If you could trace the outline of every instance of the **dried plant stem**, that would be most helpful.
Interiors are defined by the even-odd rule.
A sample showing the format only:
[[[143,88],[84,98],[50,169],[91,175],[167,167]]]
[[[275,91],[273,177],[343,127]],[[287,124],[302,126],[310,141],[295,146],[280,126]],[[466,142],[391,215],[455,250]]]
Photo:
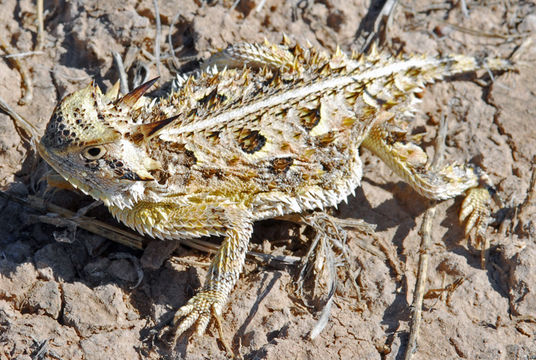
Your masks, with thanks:
[[[181,14],[180,12],[177,12],[173,18],[169,27],[168,38],[168,40],[169,50],[172,58],[173,64],[177,64],[177,58],[175,54],[175,50],[173,46],[172,36],[173,30],[173,29]]]
[[[44,17],[43,13],[44,11],[43,0],[37,0],[37,18],[38,28],[36,49],[40,50],[43,48],[44,44]]]
[[[25,65],[16,57],[10,57],[8,58],[11,63],[19,72],[21,76],[22,82],[22,88],[21,86],[23,97],[18,101],[19,105],[23,105],[27,104],[31,102],[33,98],[33,87],[30,74]],[[5,42],[3,38],[0,37],[0,48],[8,55],[14,54],[14,52],[10,45]]]
[[[153,0],[155,11],[156,31],[155,38],[154,51],[154,55],[157,68],[158,76],[161,76],[161,72],[160,69],[161,65],[160,56],[161,34],[161,23],[158,2],[158,0]]]
[[[387,33],[392,21],[392,16],[396,7],[398,0],[387,0],[384,4],[374,23],[374,26],[372,30],[368,35],[364,43],[361,48],[361,52],[363,53],[367,52],[373,42],[377,39],[380,44],[384,43],[386,38]]]
[[[46,53],[42,51],[27,51],[29,52],[24,52],[7,55],[2,56],[7,59],[12,58],[21,58],[36,55],[42,55]]]
[[[528,207],[528,205],[536,201],[536,155],[532,160],[532,168],[531,177],[527,191],[527,195],[525,199],[521,205],[519,207],[519,217],[522,217],[522,215]]]
[[[257,6],[255,10],[257,11],[255,12],[261,12],[263,7],[265,4],[266,0],[261,0]]]
[[[120,93],[123,94],[127,94],[129,91],[128,80],[121,55],[117,52],[114,51],[112,54],[114,59],[115,65],[116,65],[120,81]]]
[[[20,129],[22,129],[25,134],[28,138],[30,145],[35,149],[35,144],[39,137],[37,129],[33,125],[27,121],[20,115],[0,97],[0,110],[4,112],[12,118],[20,135]]]
[[[419,253],[418,272],[414,292],[412,307],[412,317],[410,325],[410,334],[404,358],[406,360],[410,360],[417,349],[420,326],[422,318],[422,306],[425,293],[425,287],[427,280],[427,275],[429,255],[429,249],[431,242],[431,233],[432,221],[435,215],[436,209],[436,202],[425,212],[420,232],[421,238]],[[444,150],[444,146],[448,128],[446,118],[443,116],[440,121],[437,138],[436,137],[434,155],[430,164],[431,169],[440,168],[443,157]]]
[[[443,24],[450,27],[455,30],[474,36],[489,38],[496,38],[506,40],[512,40],[517,39],[524,38],[530,35],[532,33],[528,32],[520,34],[507,34],[507,35],[491,33],[487,33],[480,31],[468,28],[463,27],[458,25],[447,22],[443,22]]]
[[[406,360],[410,360],[415,352],[417,348],[418,339],[422,317],[422,305],[425,292],[425,287],[427,279],[427,274],[429,254],[428,252],[431,241],[431,231],[432,219],[434,218],[436,209],[435,205],[426,211],[424,217],[421,229],[421,235],[422,239],[420,247],[419,257],[418,272],[415,288],[412,306],[412,318],[410,326],[410,334],[404,358]]]

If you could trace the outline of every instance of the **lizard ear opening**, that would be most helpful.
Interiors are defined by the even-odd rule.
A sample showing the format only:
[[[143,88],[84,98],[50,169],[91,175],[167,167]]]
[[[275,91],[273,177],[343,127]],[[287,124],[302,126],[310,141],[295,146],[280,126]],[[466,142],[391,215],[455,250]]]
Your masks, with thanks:
[[[124,105],[129,107],[133,107],[136,103],[149,89],[159,78],[159,76],[139,86],[124,96],[122,98],[118,99],[116,103],[120,105]]]
[[[177,115],[172,117],[162,120],[150,123],[137,125],[133,125],[134,128],[132,132],[132,139],[137,143],[148,140],[155,136],[169,125],[173,123],[173,121],[181,115]]]

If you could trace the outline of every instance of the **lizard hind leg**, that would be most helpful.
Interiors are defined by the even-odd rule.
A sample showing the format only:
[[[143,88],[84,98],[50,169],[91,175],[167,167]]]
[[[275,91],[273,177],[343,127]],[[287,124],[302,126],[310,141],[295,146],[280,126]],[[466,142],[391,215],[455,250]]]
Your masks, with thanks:
[[[480,237],[485,231],[490,214],[491,185],[487,176],[479,168],[469,165],[452,163],[438,168],[428,165],[426,155],[422,149],[413,143],[405,143],[397,141],[390,142],[391,135],[385,126],[378,124],[368,134],[362,145],[380,158],[398,175],[403,179],[417,192],[428,199],[439,200],[444,200],[465,194],[465,198],[459,217],[461,222],[466,221],[465,233],[469,234],[474,228],[477,232]]]
[[[479,168],[471,165],[451,163],[441,167],[429,166],[425,152],[417,145],[400,141],[391,141],[392,137],[386,124],[378,124],[369,132],[362,145],[380,158],[397,174],[401,177],[417,192],[427,198],[437,200],[444,200],[465,194],[459,215],[460,224],[465,222],[464,232],[467,237],[474,231],[476,236],[475,246],[481,250],[481,267],[485,266],[486,251],[489,247],[489,240],[485,234],[491,215],[491,199],[494,194],[496,202],[500,204],[501,200],[494,192],[493,187],[487,175]]]

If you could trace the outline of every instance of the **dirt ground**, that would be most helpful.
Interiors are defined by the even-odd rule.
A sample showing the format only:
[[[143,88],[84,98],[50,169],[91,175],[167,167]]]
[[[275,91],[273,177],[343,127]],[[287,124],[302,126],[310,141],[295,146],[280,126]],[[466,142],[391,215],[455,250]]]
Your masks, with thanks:
[[[531,174],[536,154],[536,13],[533,1],[447,1],[401,0],[397,6],[385,35],[384,50],[392,52],[442,54],[455,53],[507,57],[513,54],[519,71],[479,81],[464,77],[428,87],[415,123],[416,132],[427,131],[422,141],[432,148],[440,118],[446,117],[449,126],[445,152],[448,160],[477,163],[488,173],[505,202],[502,211],[495,205],[495,220],[486,234],[491,243],[484,270],[480,265],[480,253],[473,243],[466,241],[457,218],[461,198],[439,203],[433,223],[427,287],[416,359],[536,359],[536,198],[529,198]],[[221,359],[226,358],[214,327],[203,337],[182,337],[174,348],[166,344],[165,321],[196,292],[202,282],[211,256],[174,243],[146,240],[146,251],[133,250],[74,227],[58,227],[42,222],[53,218],[14,201],[0,198],[0,359]],[[423,216],[429,204],[398,179],[379,160],[364,152],[364,180],[356,195],[334,212],[337,217],[361,219],[376,226],[377,239],[349,230],[350,262],[338,267],[339,284],[328,325],[314,341],[306,336],[315,324],[324,296],[321,286],[302,300],[295,292],[299,266],[273,267],[250,259],[224,313],[223,333],[236,355],[248,359],[402,359],[407,346]],[[119,52],[128,66],[135,60],[145,64],[151,77],[159,74],[154,55],[156,30],[154,2],[147,0],[70,1],[56,0],[44,2],[45,38],[41,52],[19,59],[29,71],[33,85],[33,99],[25,105],[17,104],[23,94],[21,74],[5,56],[0,60],[0,97],[42,132],[56,104],[63,96],[86,85],[92,78],[105,89],[119,79],[111,52]],[[161,85],[172,78],[174,71],[190,71],[213,51],[237,42],[280,41],[283,32],[295,41],[333,52],[338,44],[346,51],[361,49],[384,2],[360,0],[240,1],[234,9],[231,1],[182,1],[160,0],[161,41]],[[11,118],[0,111],[0,187],[20,199],[36,194],[73,211],[91,203],[90,198],[64,190],[45,193],[42,167],[22,139]],[[17,53],[33,51],[37,40],[36,9],[34,1],[4,0],[0,2],[0,37]],[[307,229],[277,221],[257,223],[251,249],[260,252],[304,256],[312,235]],[[104,207],[91,210],[87,215],[112,222]],[[177,58],[170,58],[169,34]],[[360,295],[351,284],[354,280],[360,285]],[[141,269],[144,278],[135,288]],[[344,269],[351,268],[354,279]]]

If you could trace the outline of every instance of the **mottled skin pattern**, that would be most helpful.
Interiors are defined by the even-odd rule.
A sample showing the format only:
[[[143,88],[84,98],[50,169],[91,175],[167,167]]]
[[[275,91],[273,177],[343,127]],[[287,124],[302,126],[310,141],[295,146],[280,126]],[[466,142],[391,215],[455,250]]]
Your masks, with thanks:
[[[139,232],[164,239],[182,239],[202,236],[221,235],[224,239],[211,265],[203,289],[175,314],[178,335],[196,323],[198,333],[203,333],[211,318],[219,315],[242,269],[254,221],[336,205],[347,197],[360,183],[362,172],[359,150],[362,146],[377,155],[419,193],[428,198],[442,200],[465,194],[460,216],[468,232],[474,229],[483,236],[489,214],[489,195],[485,175],[470,166],[452,164],[437,170],[430,169],[424,150],[407,140],[407,126],[418,98],[413,95],[421,91],[425,84],[444,77],[479,69],[506,70],[511,66],[507,61],[492,59],[483,60],[457,55],[440,58],[417,56],[396,58],[373,51],[369,56],[355,55],[350,57],[339,51],[330,57],[309,47],[291,46],[286,39],[282,45],[238,44],[212,56],[197,75],[179,78],[179,89],[168,97],[152,100],[142,96],[153,83],[148,83],[120,98],[113,94],[104,94],[93,84],[64,98],[57,107],[38,147],[43,158],[74,186],[104,202],[114,216]]]

